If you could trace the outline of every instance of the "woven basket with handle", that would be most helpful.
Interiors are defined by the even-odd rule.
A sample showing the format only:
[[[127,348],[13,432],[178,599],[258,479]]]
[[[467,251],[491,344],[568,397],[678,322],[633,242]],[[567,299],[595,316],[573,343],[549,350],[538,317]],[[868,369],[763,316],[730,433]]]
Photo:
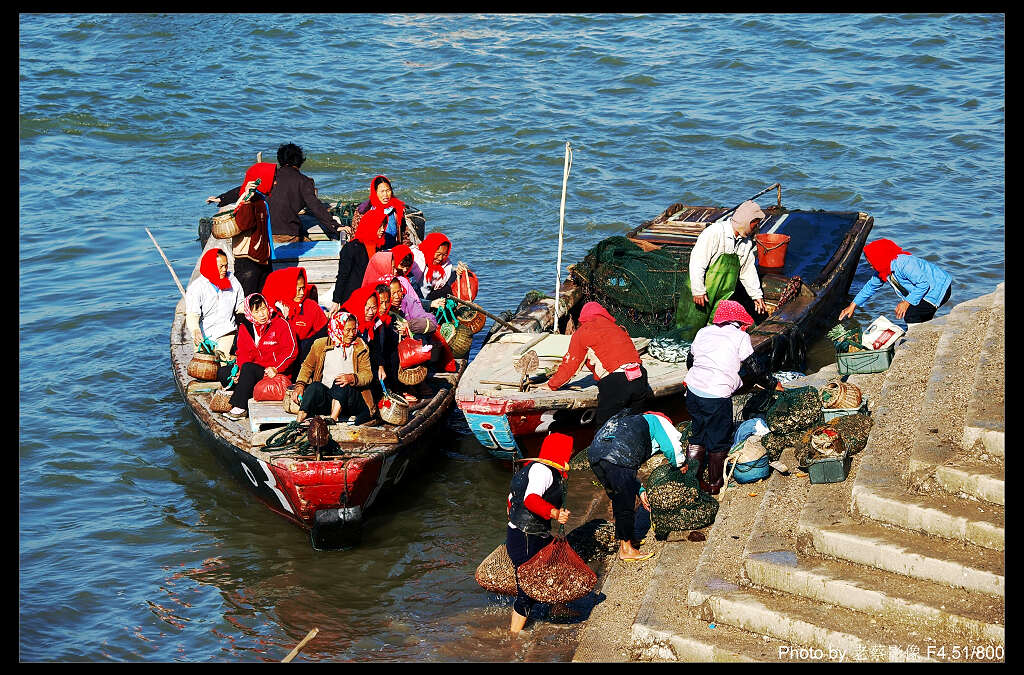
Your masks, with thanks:
[[[397,378],[403,385],[413,386],[417,385],[424,381],[427,375],[427,370],[426,366],[421,365],[412,368],[402,369],[398,369]]]

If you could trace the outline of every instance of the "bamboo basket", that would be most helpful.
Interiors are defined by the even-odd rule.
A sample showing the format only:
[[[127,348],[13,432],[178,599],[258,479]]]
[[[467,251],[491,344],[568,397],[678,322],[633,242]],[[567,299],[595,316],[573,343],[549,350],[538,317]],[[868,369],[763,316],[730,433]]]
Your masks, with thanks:
[[[217,374],[219,367],[219,362],[217,356],[209,353],[197,352],[187,366],[187,374],[194,379],[205,381],[213,381],[218,379]]]
[[[830,409],[854,409],[859,407],[861,403],[862,394],[859,388],[854,385],[838,380],[831,380],[821,391],[822,407]]]
[[[219,239],[229,239],[241,233],[241,231],[237,224],[234,211],[232,210],[219,213],[212,217],[212,236]]]
[[[381,417],[386,423],[398,426],[404,425],[409,420],[409,409],[408,405],[403,398],[393,395],[386,392],[379,407]]]
[[[223,390],[218,390],[211,398],[210,407],[211,411],[221,413],[230,411],[233,407],[230,402],[231,392]]]
[[[472,333],[467,325],[460,323],[451,333],[451,337],[447,341],[453,353],[454,357],[459,359],[464,358],[468,355],[472,344]]]
[[[283,411],[290,414],[297,414],[299,410],[299,405],[294,402],[292,398],[292,393],[295,389],[296,384],[292,384],[287,387],[285,396],[282,402]]]
[[[414,386],[419,384],[425,380],[427,375],[427,368],[423,364],[412,368],[404,369],[398,369],[397,378],[402,384],[409,386]]]

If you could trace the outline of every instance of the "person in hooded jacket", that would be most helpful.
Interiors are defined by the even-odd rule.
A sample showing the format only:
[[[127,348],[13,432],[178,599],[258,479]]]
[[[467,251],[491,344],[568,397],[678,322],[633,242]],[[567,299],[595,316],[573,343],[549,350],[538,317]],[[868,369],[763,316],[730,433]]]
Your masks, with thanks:
[[[588,302],[581,308],[577,330],[571,336],[567,352],[556,371],[547,382],[547,387],[554,391],[566,384],[577,372],[583,363],[590,369],[598,386],[597,408],[594,422],[595,428],[599,428],[612,416],[624,409],[639,413],[653,396],[641,359],[627,331],[616,323],[613,317],[598,302]]]
[[[894,310],[896,317],[902,319],[908,324],[925,322],[934,318],[937,309],[947,302],[951,296],[952,276],[935,265],[904,250],[889,239],[879,239],[864,246],[863,251],[866,258],[877,274],[868,280],[849,305],[839,313],[840,322],[850,317],[856,308],[869,300],[885,283],[889,283],[900,299]]]
[[[383,243],[384,224],[380,222],[374,223],[372,219],[361,219],[358,224],[352,239],[344,244],[339,252],[338,273],[328,314],[338,311],[357,289],[361,287],[369,261]]]
[[[718,305],[712,324],[698,331],[691,346],[687,364],[685,405],[692,419],[687,456],[694,460],[700,487],[709,494],[717,495],[724,483],[723,479],[724,461],[733,442],[733,416],[732,395],[743,383],[742,371],[747,370],[756,383],[770,389],[781,389],[777,379],[758,365],[747,330],[754,324],[753,320],[739,302],[724,299]]]
[[[516,570],[517,595],[511,612],[510,631],[515,637],[521,631],[535,602],[519,586],[517,569],[551,541],[551,521],[555,520],[564,525],[572,513],[564,508],[563,485],[568,476],[568,464],[573,452],[573,438],[562,433],[550,433],[543,441],[538,458],[529,460],[516,472],[511,481],[507,502],[506,551]]]
[[[230,400],[233,409],[223,414],[228,418],[238,420],[248,416],[248,403],[258,382],[264,377],[272,377],[287,370],[298,354],[298,346],[291,328],[275,307],[271,307],[261,294],[252,294],[245,298],[243,305],[244,312],[252,327],[253,333],[243,326],[239,331],[236,353],[237,379]],[[229,385],[231,366],[222,366],[218,373],[222,384]]]
[[[317,302],[308,297],[310,286],[307,282],[305,269],[301,267],[287,267],[272,272],[265,281],[262,294],[270,305],[278,309],[291,328],[298,342],[298,356],[293,364],[292,371],[303,363],[314,341],[327,335],[327,317]]]
[[[328,323],[328,335],[315,341],[300,369],[291,395],[300,408],[295,420],[301,423],[309,415],[328,415],[333,421],[339,421],[341,415],[355,415],[354,424],[364,424],[376,416],[376,408],[368,388],[373,376],[370,366],[369,348],[357,335],[358,318],[342,310],[332,315]]]
[[[225,355],[231,354],[238,328],[235,314],[242,311],[244,296],[240,282],[228,270],[228,259],[226,253],[217,248],[211,248],[204,253],[200,262],[200,275],[189,284],[185,294],[186,326],[197,349],[207,336],[217,342],[219,350]]]
[[[385,226],[383,235],[384,241],[379,250],[388,250],[399,244],[407,243],[408,238],[405,220],[405,204],[401,200],[394,196],[392,186],[388,178],[383,175],[377,175],[371,181],[369,199],[357,206],[353,219],[353,227],[368,218],[373,225],[383,222]]]
[[[633,414],[623,411],[610,418],[597,432],[587,452],[591,467],[611,500],[617,538],[620,542],[618,558],[625,561],[638,561],[650,558],[654,553],[641,553],[633,542],[642,540],[644,533],[635,532],[635,507],[638,498],[647,512],[651,510],[646,491],[638,479],[638,470],[651,457],[660,451],[672,465],[686,472],[686,454],[681,445],[681,434],[664,414],[650,411],[642,414]]]

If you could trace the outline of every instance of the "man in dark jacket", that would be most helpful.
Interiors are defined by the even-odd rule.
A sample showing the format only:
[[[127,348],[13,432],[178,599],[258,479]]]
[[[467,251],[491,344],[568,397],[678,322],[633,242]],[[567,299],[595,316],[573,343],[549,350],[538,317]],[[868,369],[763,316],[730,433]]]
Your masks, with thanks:
[[[301,147],[290,143],[280,146],[277,153],[278,165],[268,201],[270,214],[270,225],[274,243],[289,243],[309,240],[298,213],[304,208],[318,220],[325,234],[332,239],[339,238],[340,219],[331,216],[316,194],[313,179],[300,173],[299,169],[305,160]],[[242,185],[215,197],[210,197],[206,200],[221,206],[237,201],[241,193]],[[261,192],[267,193],[266,186],[260,186]]]

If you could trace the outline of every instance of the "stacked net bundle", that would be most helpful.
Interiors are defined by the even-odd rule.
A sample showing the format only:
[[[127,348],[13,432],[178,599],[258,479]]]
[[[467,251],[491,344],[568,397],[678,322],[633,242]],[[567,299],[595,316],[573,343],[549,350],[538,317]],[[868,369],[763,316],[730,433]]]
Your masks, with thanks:
[[[651,518],[656,537],[663,540],[670,532],[700,529],[713,524],[719,506],[718,501],[701,490],[698,484],[695,467],[688,464],[689,469],[685,473],[666,462],[653,470],[647,480],[645,486],[651,507]]]
[[[597,576],[574,550],[563,535],[556,535],[551,542],[526,562],[520,566],[518,571],[519,585],[526,594],[537,601],[548,603],[566,603],[583,597],[593,590],[597,582]]]
[[[624,236],[614,236],[603,240],[593,247],[573,269],[574,278],[581,287],[585,301],[595,301],[601,304],[632,337],[652,337],[672,333],[676,327],[675,316],[679,300],[689,289],[687,262],[663,250],[644,251]]]

